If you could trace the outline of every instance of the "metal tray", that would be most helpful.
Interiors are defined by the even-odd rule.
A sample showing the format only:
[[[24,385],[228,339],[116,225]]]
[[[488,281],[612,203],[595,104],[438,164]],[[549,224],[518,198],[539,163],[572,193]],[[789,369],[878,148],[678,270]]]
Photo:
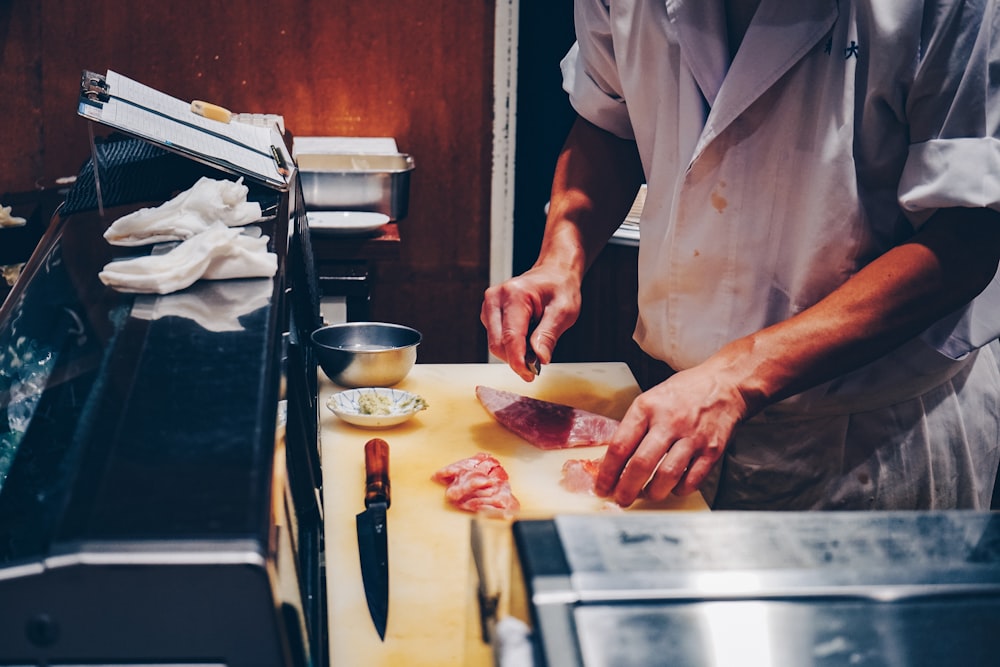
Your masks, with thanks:
[[[299,154],[296,159],[307,210],[335,210],[376,211],[389,216],[392,221],[399,221],[407,215],[408,209],[410,173],[414,168],[414,160],[409,154]]]

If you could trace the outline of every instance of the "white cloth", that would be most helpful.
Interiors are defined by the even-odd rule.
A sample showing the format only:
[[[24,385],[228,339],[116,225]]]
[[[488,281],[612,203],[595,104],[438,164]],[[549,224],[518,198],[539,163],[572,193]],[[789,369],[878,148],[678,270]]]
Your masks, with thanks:
[[[700,363],[727,342],[789,317],[812,305],[877,256],[909,236],[940,206],[1000,207],[999,84],[989,73],[1000,58],[1000,13],[995,2],[962,3],[943,0],[762,0],[735,59],[730,64],[722,0],[577,0],[577,42],[563,61],[564,85],[579,115],[620,137],[636,139],[648,182],[639,249],[639,318],[635,338],[646,351],[680,370]],[[864,368],[779,404],[770,415],[843,415],[853,410],[882,408],[915,397],[967,370],[972,350],[1000,336],[1000,279],[996,279],[970,306],[932,327],[925,335]],[[964,457],[995,467],[997,443],[968,443]]]
[[[205,231],[214,223],[221,222],[230,227],[242,226],[261,219],[262,211],[258,202],[247,202],[249,188],[241,181],[218,180],[202,177],[193,186],[158,206],[139,209],[114,221],[103,234],[110,244],[121,246],[137,246],[169,241],[185,240]]]
[[[224,279],[274,276],[277,270],[277,256],[267,251],[268,236],[253,237],[241,234],[239,229],[227,227],[223,222],[217,222],[207,230],[182,242],[163,254],[154,254],[109,262],[99,274],[99,279],[106,285],[123,292],[168,294],[186,288],[200,279]]]
[[[20,227],[25,225],[28,219],[18,216],[14,216],[11,214],[12,208],[11,206],[0,206],[0,228],[7,227]]]

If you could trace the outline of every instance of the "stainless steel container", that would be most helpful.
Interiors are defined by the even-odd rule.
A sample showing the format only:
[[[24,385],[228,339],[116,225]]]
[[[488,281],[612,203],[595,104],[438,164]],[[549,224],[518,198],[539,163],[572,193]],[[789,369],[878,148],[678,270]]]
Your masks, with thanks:
[[[296,158],[306,206],[308,210],[334,210],[375,211],[388,215],[391,220],[398,221],[407,216],[408,208],[410,172],[414,169],[414,160],[410,155],[401,153],[387,154],[349,154],[326,153],[322,154],[299,154]]]

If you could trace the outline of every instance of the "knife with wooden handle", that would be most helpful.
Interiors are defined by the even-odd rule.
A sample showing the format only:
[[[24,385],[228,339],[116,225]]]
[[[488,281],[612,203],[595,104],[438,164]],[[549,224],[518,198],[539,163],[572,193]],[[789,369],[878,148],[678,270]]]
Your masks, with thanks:
[[[386,441],[379,438],[374,438],[365,443],[365,464],[366,474],[364,504],[367,510],[357,515],[356,522],[361,569],[368,609],[380,638],[384,641],[387,623],[389,580],[387,544],[387,525],[386,512],[392,500],[389,479],[389,447]]]

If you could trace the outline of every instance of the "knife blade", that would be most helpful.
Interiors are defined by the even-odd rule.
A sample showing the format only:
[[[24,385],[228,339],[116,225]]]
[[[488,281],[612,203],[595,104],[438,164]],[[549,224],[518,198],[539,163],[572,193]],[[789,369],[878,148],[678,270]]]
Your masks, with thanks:
[[[372,619],[380,638],[384,641],[387,623],[389,584],[386,513],[391,501],[389,477],[389,447],[387,441],[374,437],[365,444],[365,464],[366,474],[364,503],[366,510],[357,515],[356,522],[361,570],[367,604]]]
[[[541,366],[537,356],[529,342],[526,351],[524,361],[529,370],[536,376],[540,375]]]
[[[529,325],[528,334],[526,337],[526,350],[524,359],[524,363],[532,373],[536,376],[540,375],[541,365],[530,341],[531,335],[538,324],[533,318]]]

